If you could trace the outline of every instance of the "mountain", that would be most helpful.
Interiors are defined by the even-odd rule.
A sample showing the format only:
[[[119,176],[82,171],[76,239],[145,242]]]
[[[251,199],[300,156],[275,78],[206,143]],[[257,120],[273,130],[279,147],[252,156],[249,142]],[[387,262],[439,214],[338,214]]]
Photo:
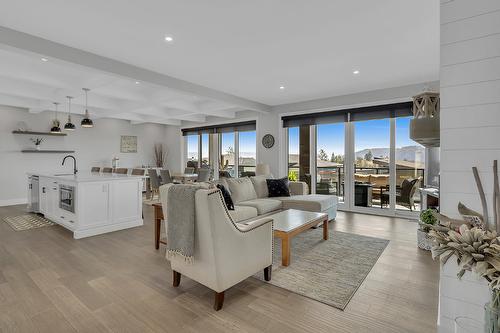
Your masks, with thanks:
[[[420,161],[424,161],[425,152],[425,148],[420,146],[404,146],[406,147],[396,148],[396,160],[405,161],[415,161],[416,157]],[[373,157],[382,158],[389,157],[390,153],[390,148],[372,148],[370,149],[366,149],[359,151],[355,153],[356,158],[363,158],[370,150]]]

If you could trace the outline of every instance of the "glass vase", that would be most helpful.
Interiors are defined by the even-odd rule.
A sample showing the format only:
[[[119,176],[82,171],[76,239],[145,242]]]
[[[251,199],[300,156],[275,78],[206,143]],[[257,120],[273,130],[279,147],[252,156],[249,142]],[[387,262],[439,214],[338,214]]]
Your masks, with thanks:
[[[478,333],[482,332],[483,328],[481,323],[474,319],[466,317],[458,317],[454,320],[455,324],[455,328],[454,332],[457,333]]]
[[[484,333],[500,333],[500,310],[498,306],[498,296],[496,301],[492,299],[492,302],[486,304],[484,308],[485,310],[485,316]],[[493,295],[497,295],[494,292]]]

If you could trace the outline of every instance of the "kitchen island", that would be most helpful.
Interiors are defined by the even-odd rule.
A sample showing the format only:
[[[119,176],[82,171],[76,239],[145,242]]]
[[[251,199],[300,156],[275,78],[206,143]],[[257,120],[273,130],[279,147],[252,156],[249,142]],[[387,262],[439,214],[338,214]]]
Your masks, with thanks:
[[[28,178],[28,207],[30,211],[43,214],[48,219],[72,231],[75,239],[97,235],[143,225],[142,210],[142,195],[143,177],[130,175],[90,173],[82,174],[49,174],[29,173]]]

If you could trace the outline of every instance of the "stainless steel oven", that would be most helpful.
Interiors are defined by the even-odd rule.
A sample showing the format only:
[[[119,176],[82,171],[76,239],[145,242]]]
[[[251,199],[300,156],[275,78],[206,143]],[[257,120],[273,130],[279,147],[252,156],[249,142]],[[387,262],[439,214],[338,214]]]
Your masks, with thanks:
[[[74,213],[75,211],[75,188],[74,186],[64,185],[60,184],[62,185],[59,185],[59,207],[64,210]]]

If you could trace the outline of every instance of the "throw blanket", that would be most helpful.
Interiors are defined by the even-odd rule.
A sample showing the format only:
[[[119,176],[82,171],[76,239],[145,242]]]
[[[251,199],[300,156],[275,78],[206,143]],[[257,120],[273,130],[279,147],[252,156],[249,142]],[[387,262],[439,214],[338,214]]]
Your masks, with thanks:
[[[194,243],[195,221],[195,194],[197,190],[206,187],[198,185],[173,185],[168,188],[167,209],[167,250],[166,255],[167,259],[177,256],[183,257],[185,261],[192,264],[194,260]]]

